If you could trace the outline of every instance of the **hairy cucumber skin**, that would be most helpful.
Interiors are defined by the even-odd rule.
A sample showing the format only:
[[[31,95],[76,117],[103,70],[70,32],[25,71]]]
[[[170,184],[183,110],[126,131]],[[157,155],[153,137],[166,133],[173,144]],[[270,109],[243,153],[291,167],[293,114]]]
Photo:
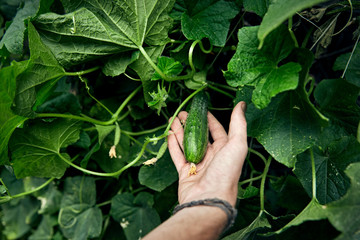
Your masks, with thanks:
[[[203,90],[195,95],[192,101],[188,115],[185,124],[183,145],[184,149],[184,154],[187,161],[197,164],[203,159],[207,148],[209,132],[208,134],[208,121],[207,117],[208,105],[208,100],[206,95]]]

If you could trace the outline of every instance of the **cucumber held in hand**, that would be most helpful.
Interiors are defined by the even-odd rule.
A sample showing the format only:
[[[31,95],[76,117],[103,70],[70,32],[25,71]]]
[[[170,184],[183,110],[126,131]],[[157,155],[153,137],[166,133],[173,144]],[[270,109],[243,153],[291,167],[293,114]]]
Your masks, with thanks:
[[[201,91],[195,95],[192,101],[188,115],[186,120],[184,132],[184,138],[183,142],[184,150],[185,157],[188,162],[191,162],[191,167],[188,175],[196,174],[196,168],[195,164],[199,163],[203,159],[206,152],[208,141],[208,121],[207,117],[208,105],[208,99],[204,91]]]

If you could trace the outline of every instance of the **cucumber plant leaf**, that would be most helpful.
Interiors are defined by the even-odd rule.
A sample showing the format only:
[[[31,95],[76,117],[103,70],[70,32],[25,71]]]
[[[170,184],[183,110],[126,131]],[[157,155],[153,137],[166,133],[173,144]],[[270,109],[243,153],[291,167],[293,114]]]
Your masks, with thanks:
[[[9,202],[1,205],[1,209],[3,214],[1,220],[5,227],[2,230],[2,234],[6,236],[7,239],[18,239],[22,237],[31,230],[31,224],[34,224],[36,219],[37,211],[40,207],[40,203],[35,199],[27,196],[19,200],[15,203],[13,202]]]
[[[10,25],[6,30],[4,35],[1,39],[0,44],[0,51],[3,51],[4,47],[8,52],[16,54],[21,54],[23,51],[23,47],[24,37],[26,29],[25,21],[30,19],[41,13],[48,11],[50,7],[54,0],[29,0],[24,2],[24,4],[21,9],[18,10],[15,16]]]
[[[16,114],[29,117],[34,117],[35,113],[32,109],[35,103],[39,105],[46,100],[47,95],[50,90],[59,79],[65,75],[65,71],[58,63],[51,52],[41,41],[39,35],[33,25],[30,22],[28,28],[29,36],[30,60],[26,70],[17,77],[16,82],[16,93],[12,107],[13,110]],[[38,92],[42,92],[43,99],[36,96]],[[44,89],[35,90],[41,86]]]
[[[270,0],[245,0],[243,1],[244,9],[247,11],[256,13],[259,16],[263,17],[267,11],[270,3]]]
[[[358,97],[360,90],[359,88],[347,82],[342,79],[324,79],[319,83],[314,92],[315,99],[319,106],[320,111],[324,114],[330,118],[339,125],[345,128],[349,132],[355,134],[357,129],[360,117],[360,108],[357,102]]]
[[[319,135],[322,127],[326,124],[314,109],[312,105],[308,103],[305,93],[299,90],[294,90],[281,94],[273,99],[266,109],[260,110],[256,108],[253,104],[249,105],[247,110],[248,132],[249,136],[255,137],[274,158],[274,159],[290,168],[294,167],[296,155],[303,152],[314,144],[315,140]],[[265,122],[269,124],[262,124]]]
[[[279,234],[283,232],[290,227],[299,225],[303,223],[303,222],[310,221],[319,220],[327,218],[325,207],[319,203],[316,199],[317,198],[313,198],[307,206],[293,219],[287,224],[283,227],[275,232],[269,233],[265,235],[270,235],[275,234],[273,233]]]
[[[160,112],[162,107],[166,107],[166,101],[168,97],[168,93],[166,89],[160,87],[160,84],[158,84],[158,86],[157,91],[156,91],[149,93],[152,99],[153,100],[148,102],[148,106],[153,108],[157,110],[157,114],[160,115]]]
[[[172,22],[168,14],[174,4],[174,0],[167,0],[163,1],[155,0],[148,1],[140,0],[112,1],[95,1],[97,0],[73,1],[67,0],[62,2],[66,10],[67,14],[63,15],[52,13],[43,14],[38,17],[36,21],[36,26],[41,32],[44,41],[51,49],[62,66],[68,66],[94,59],[94,57],[107,56],[126,51],[136,50],[146,44],[150,46],[155,46],[164,45],[168,40],[167,34]]]
[[[39,214],[49,215],[57,212],[60,208],[61,201],[63,194],[54,184],[50,184],[45,190],[46,191],[41,191],[37,197],[37,199],[41,201],[41,206],[39,210],[38,211]]]
[[[266,217],[267,213],[263,211],[260,211],[259,215],[251,222],[252,223],[245,228],[244,228],[222,239],[225,240],[232,240],[249,239],[253,239],[248,236],[254,232],[254,231],[258,231],[261,228],[271,228],[271,225]]]
[[[258,50],[258,40],[256,36],[259,27],[245,27],[240,29],[238,33],[238,44],[236,52],[228,64],[228,69],[225,73],[225,77],[229,85],[236,87],[246,85],[255,87],[252,97],[252,102],[260,109],[264,108],[270,103],[271,98],[282,92],[298,88],[299,74],[301,68],[300,64],[292,62],[279,66],[279,63],[287,57],[295,47],[286,27],[280,27],[269,36],[263,49]]]
[[[81,105],[79,102],[78,98],[72,93],[68,92],[63,92],[65,93],[60,94],[45,102],[39,106],[37,108],[37,112],[40,113],[70,113],[75,115],[79,115],[81,112]]]
[[[140,168],[138,179],[141,184],[147,186],[147,187],[156,191],[162,191],[173,183],[178,179],[178,175],[175,167],[174,166],[168,151],[166,151],[164,155],[154,164],[156,165],[145,166],[145,165]]]
[[[360,145],[354,137],[349,135],[339,127],[332,126],[325,129],[313,148],[313,152],[316,170],[316,197],[320,203],[325,204],[337,200],[345,194],[349,186],[349,181],[344,172],[345,168],[351,163],[360,161]],[[311,160],[309,151],[307,151],[297,156],[294,173],[295,173],[310,197],[312,194],[312,185]]]
[[[168,57],[162,56],[158,58],[157,65],[160,70],[167,76],[172,77],[176,76],[181,73],[183,69],[182,64],[178,61],[173,60],[175,59]],[[150,80],[158,80],[162,79],[162,78],[156,71]]]
[[[208,38],[211,44],[215,46],[224,46],[226,42],[227,34],[229,30],[230,25],[230,21],[238,14],[239,10],[237,5],[233,2],[221,0],[207,0],[205,1],[184,1],[186,10],[182,15],[181,20],[181,25],[183,33],[187,39],[192,40],[200,40],[203,38]]]
[[[272,1],[268,8],[268,10],[265,15],[260,25],[259,30],[257,35],[259,40],[259,47],[263,46],[265,38],[274,30],[279,26],[286,20],[291,17],[298,12],[304,9],[325,1],[326,0],[304,0],[300,1],[296,0],[275,0],[277,1]]]
[[[59,119],[49,123],[38,121],[31,123],[29,127],[21,129],[17,129],[13,134],[10,141],[10,147],[14,171],[17,178],[22,178],[27,176],[46,177],[54,177],[59,178],[63,176],[68,165],[63,161],[63,157],[68,160],[71,159],[67,153],[62,153],[61,149],[66,147],[71,144],[76,142],[79,138],[80,128],[80,123],[76,121],[61,119]]]
[[[121,53],[114,55],[110,56],[102,68],[103,73],[107,76],[115,77],[125,72],[128,66],[129,65],[138,59],[139,57],[140,52],[139,51],[135,51],[131,53],[131,54],[127,52]]]
[[[0,70],[0,85],[2,86],[0,89],[0,146],[0,165],[9,164],[8,153],[8,143],[10,139],[11,135],[17,126],[21,125],[26,119],[25,117],[15,115],[11,109],[12,103],[15,96],[16,88],[16,77],[24,71],[27,67],[28,61],[24,61],[19,63],[13,62],[13,64]]]
[[[100,236],[102,228],[102,223],[103,219],[101,210],[97,207],[86,204],[74,204],[70,206],[65,207],[60,210],[59,219],[59,224],[63,234],[66,238],[71,239],[86,239],[98,237]]]
[[[43,216],[40,223],[34,232],[30,235],[28,239],[30,240],[47,239],[55,239],[53,238],[53,234],[54,232],[53,227],[57,225],[57,220],[54,216],[48,215],[43,215]]]
[[[154,201],[153,196],[146,192],[141,192],[135,198],[132,194],[128,193],[119,194],[112,198],[111,210],[110,213],[113,218],[118,222],[119,222],[125,233],[127,240],[136,240],[144,236],[158,225],[160,224],[160,218],[158,214],[154,208],[152,208]]]
[[[82,176],[75,177],[69,177],[65,179],[64,194],[61,203],[61,207],[59,217],[59,225],[65,237],[71,239],[86,239],[100,236],[102,228],[102,213],[100,209],[95,206],[96,200],[96,188],[94,178]]]
[[[329,220],[336,229],[343,233],[335,239],[347,240],[359,238],[360,228],[360,221],[359,217],[360,207],[360,164],[358,161],[357,163],[353,163],[348,166],[345,172],[351,180],[351,185],[347,192],[345,196],[339,200],[326,205],[326,210]]]

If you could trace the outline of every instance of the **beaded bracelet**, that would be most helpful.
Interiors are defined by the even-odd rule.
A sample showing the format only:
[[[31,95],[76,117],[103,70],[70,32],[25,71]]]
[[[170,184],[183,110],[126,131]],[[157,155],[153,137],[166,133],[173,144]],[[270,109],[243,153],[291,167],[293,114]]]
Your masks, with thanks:
[[[218,207],[223,210],[226,214],[228,218],[227,224],[223,232],[227,231],[230,227],[231,228],[235,221],[235,219],[237,215],[237,210],[229,203],[227,201],[216,198],[211,198],[213,199],[208,199],[193,201],[179,205],[178,205],[174,208],[173,215],[175,214],[179,211],[185,208],[190,207],[203,205],[208,206],[213,206]]]

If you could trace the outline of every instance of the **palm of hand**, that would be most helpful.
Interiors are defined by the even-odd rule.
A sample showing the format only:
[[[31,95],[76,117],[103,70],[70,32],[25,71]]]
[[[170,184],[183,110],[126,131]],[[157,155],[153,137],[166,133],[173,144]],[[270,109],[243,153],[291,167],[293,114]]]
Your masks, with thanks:
[[[208,198],[220,198],[229,202],[235,206],[237,191],[237,184],[241,171],[243,163],[247,153],[246,128],[246,123],[244,113],[241,109],[240,102],[234,109],[231,119],[229,132],[228,136],[222,126],[211,113],[208,113],[209,129],[214,142],[208,144],[207,152],[202,162],[197,165],[197,175],[188,176],[190,165],[185,159],[182,149],[182,145],[184,133],[181,122],[185,120],[187,116],[187,112],[181,112],[178,117],[174,121],[172,125],[173,134],[169,135],[169,150],[175,165],[179,174],[179,184],[178,195],[180,204],[187,202]]]

